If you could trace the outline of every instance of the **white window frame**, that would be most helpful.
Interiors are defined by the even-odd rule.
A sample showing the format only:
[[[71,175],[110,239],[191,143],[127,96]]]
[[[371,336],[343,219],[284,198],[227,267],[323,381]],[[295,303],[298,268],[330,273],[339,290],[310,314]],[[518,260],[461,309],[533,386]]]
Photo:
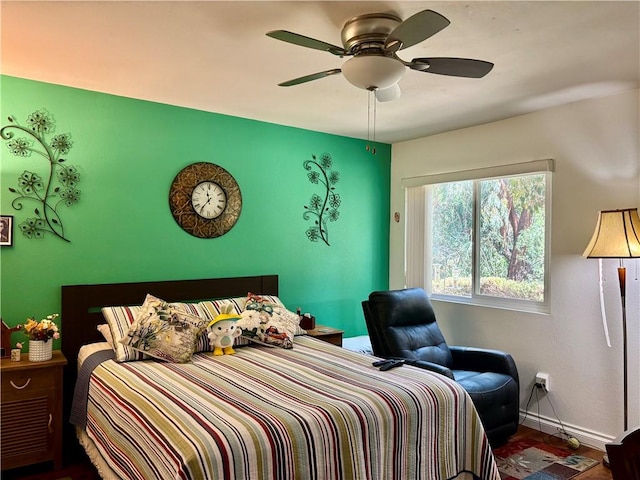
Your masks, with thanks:
[[[405,286],[424,288],[433,300],[443,301],[543,314],[550,314],[550,301],[551,211],[552,173],[554,169],[554,161],[549,159],[470,170],[406,178],[401,180],[401,185],[405,190]],[[528,300],[512,299],[489,296],[476,293],[479,280],[479,266],[477,262],[480,246],[477,236],[479,231],[475,226],[479,224],[479,208],[477,208],[477,195],[474,187],[474,250],[472,281],[473,285],[471,297],[437,294],[430,292],[432,270],[431,265],[431,236],[429,219],[431,215],[429,189],[431,185],[450,182],[485,180],[524,175],[529,174],[545,174],[545,219],[544,300],[540,302]]]

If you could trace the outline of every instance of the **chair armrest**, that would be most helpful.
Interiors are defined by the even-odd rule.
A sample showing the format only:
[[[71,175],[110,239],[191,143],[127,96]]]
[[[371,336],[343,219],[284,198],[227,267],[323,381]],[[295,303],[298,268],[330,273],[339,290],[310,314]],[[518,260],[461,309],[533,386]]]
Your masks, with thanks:
[[[421,360],[409,359],[404,359],[405,363],[409,365],[428,370],[438,373],[447,377],[453,380],[454,378],[453,372],[448,368],[444,366],[434,363],[426,361]]]
[[[452,356],[454,370],[467,370],[491,372],[505,374],[511,376],[519,385],[519,380],[517,368],[515,362],[510,354],[497,350],[457,346],[449,346]]]

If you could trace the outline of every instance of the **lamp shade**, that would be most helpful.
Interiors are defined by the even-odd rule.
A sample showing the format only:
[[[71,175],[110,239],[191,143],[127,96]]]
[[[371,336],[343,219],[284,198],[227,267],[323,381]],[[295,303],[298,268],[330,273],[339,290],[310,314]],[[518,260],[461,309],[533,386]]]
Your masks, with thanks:
[[[406,69],[405,65],[400,61],[393,58],[380,55],[360,55],[352,58],[345,62],[342,67],[343,76],[356,87],[369,90],[381,89],[385,89],[397,83],[405,73]]]
[[[633,258],[640,257],[640,219],[637,208],[632,209],[614,210],[606,210],[598,212],[598,219],[594,234],[584,252],[582,257],[593,258]]]

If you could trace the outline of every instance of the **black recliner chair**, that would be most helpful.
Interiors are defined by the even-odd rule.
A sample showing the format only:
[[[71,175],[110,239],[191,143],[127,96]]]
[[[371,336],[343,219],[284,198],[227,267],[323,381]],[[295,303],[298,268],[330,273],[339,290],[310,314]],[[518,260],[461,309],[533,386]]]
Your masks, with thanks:
[[[374,354],[384,358],[403,358],[413,365],[439,373],[457,381],[469,394],[479,415],[491,445],[495,447],[503,443],[517,430],[519,417],[519,380],[516,365],[511,355],[500,351],[469,347],[448,346],[437,324],[433,308],[425,291],[417,288],[370,293],[368,301],[361,302]]]

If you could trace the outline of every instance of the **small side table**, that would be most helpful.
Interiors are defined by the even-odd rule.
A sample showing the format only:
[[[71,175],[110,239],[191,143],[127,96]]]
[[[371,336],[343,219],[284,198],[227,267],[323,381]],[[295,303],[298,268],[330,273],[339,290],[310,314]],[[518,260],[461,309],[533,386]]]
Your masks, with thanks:
[[[0,364],[1,384],[0,396],[1,418],[0,459],[3,470],[10,469],[52,460],[56,471],[62,467],[62,432],[63,428],[62,413],[63,368],[67,361],[63,354],[55,349],[51,360],[39,362],[30,362],[26,353],[21,355],[21,361],[15,362],[8,359],[2,359]]]
[[[312,330],[307,330],[307,334],[313,337],[318,339],[341,347],[344,331],[330,327],[321,325],[316,325],[316,328]]]

